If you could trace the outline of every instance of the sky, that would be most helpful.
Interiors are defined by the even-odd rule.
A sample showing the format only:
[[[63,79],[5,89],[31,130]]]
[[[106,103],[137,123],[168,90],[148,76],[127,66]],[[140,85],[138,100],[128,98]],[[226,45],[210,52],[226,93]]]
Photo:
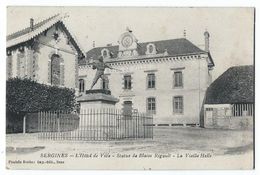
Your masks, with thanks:
[[[70,16],[64,21],[69,30],[76,38],[81,47],[86,51],[90,50],[93,46],[93,41],[95,41],[95,46],[97,47],[109,44],[116,45],[120,35],[126,31],[126,26],[131,29],[139,42],[144,42],[179,38],[183,38],[184,29],[186,32],[186,38],[204,50],[204,33],[206,29],[210,34],[210,53],[215,63],[215,67],[213,71],[213,79],[216,78],[231,66],[246,65],[253,64],[254,48],[254,8],[166,8],[144,7],[140,8],[134,7],[88,7],[7,7],[7,35],[29,26],[29,19],[33,17],[36,23],[58,13],[66,13]]]

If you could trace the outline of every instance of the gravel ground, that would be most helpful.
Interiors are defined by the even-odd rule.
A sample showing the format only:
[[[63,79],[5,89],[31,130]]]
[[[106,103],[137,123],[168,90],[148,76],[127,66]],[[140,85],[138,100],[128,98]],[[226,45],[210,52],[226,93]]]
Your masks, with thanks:
[[[250,130],[231,130],[209,129],[190,127],[156,127],[154,130],[154,139],[138,140],[103,141],[59,141],[37,140],[37,134],[8,134],[6,137],[6,150],[7,154],[29,154],[40,151],[51,152],[55,151],[62,152],[72,151],[83,152],[98,151],[121,152],[125,153],[132,152],[137,152],[154,153],[158,152],[163,153],[172,153],[180,151],[190,151],[211,152],[217,155],[236,155],[245,153],[253,150],[253,132]]]

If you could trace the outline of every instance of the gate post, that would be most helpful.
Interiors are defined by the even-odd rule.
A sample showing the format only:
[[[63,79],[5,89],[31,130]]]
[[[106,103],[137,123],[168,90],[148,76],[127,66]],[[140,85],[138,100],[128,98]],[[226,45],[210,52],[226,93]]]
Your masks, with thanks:
[[[26,132],[26,114],[23,118],[23,134],[27,133]]]
[[[57,114],[57,130],[59,134],[60,131],[60,111],[58,111]]]

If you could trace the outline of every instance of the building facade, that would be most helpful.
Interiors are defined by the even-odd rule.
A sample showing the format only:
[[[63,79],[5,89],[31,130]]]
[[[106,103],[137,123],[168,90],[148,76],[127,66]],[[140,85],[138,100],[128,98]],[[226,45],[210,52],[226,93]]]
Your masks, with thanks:
[[[84,93],[84,91],[89,89],[96,72],[89,63],[101,56],[103,56],[105,62],[114,69],[105,69],[104,80],[100,80],[94,87],[94,89],[107,89],[111,90],[112,95],[120,100],[116,105],[117,108],[122,109],[123,112],[133,112],[137,111],[152,114],[156,125],[177,125],[194,124],[199,125],[200,121],[200,116],[206,91],[211,81],[211,72],[214,66],[214,63],[209,52],[209,32],[204,32],[205,42],[205,50],[202,50],[186,39],[184,38],[140,43],[134,35],[132,31],[128,30],[120,36],[118,41],[119,45],[113,46],[109,45],[104,47],[97,47],[92,49],[87,52],[85,61],[79,63],[79,89],[80,93]]]
[[[76,89],[78,88],[78,59],[84,57],[82,49],[79,46],[75,39],[69,31],[64,22],[65,16],[58,14],[35,24],[33,19],[30,19],[30,27],[18,31],[7,36],[7,78],[17,77],[20,78],[29,78],[41,83],[51,85]]]

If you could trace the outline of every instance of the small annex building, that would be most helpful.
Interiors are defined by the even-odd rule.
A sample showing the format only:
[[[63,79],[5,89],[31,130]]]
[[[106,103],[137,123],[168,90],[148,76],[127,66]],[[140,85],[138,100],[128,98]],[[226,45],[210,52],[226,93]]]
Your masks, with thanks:
[[[210,86],[207,91],[206,96],[204,107],[204,117],[203,126],[206,128],[226,128],[231,129],[252,128],[253,124],[254,108],[254,65],[249,65],[247,66],[241,66],[231,67],[216,79]]]

